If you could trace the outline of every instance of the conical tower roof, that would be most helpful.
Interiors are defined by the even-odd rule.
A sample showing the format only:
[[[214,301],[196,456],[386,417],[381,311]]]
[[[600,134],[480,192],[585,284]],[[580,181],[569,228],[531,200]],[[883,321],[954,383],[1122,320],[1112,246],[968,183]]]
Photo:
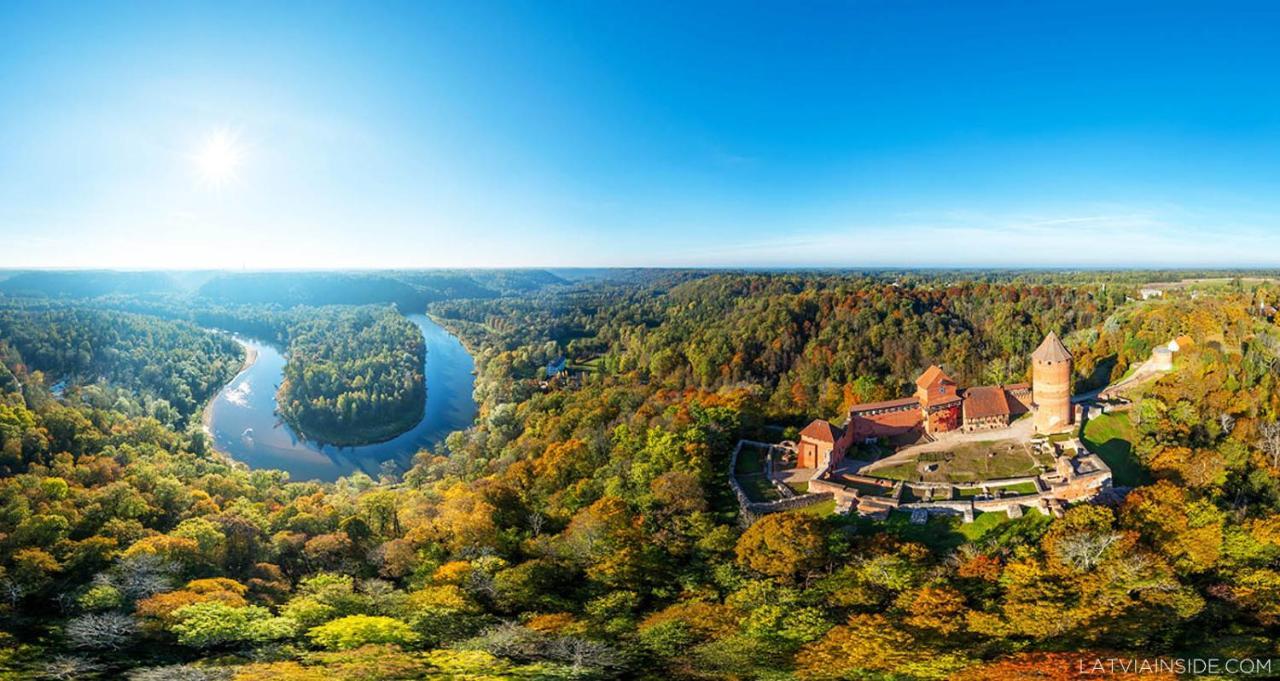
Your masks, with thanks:
[[[1072,356],[1053,331],[1050,331],[1039,346],[1032,354],[1033,361],[1042,362],[1058,362],[1072,359]]]

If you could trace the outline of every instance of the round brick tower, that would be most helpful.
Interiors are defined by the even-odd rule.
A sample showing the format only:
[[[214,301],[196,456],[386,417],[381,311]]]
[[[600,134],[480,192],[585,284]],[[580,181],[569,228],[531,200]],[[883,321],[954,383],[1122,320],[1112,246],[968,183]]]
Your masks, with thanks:
[[[1072,356],[1052,330],[1032,355],[1033,375],[1032,385],[1034,412],[1034,425],[1036,433],[1054,433],[1070,430],[1073,420],[1071,397]]]

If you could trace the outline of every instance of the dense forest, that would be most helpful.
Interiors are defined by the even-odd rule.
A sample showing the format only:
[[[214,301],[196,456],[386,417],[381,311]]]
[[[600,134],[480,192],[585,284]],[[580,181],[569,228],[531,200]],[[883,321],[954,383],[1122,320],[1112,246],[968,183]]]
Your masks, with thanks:
[[[51,385],[68,386],[85,393],[85,397],[131,414],[144,413],[167,425],[182,426],[194,417],[205,402],[237,372],[243,360],[243,351],[228,337],[206,333],[191,324],[49,301],[16,301],[0,298],[0,341],[17,353],[9,360],[21,373],[29,369],[42,371]]]
[[[536,365],[559,353],[600,356],[603,369],[671,389],[717,390],[732,386],[752,386],[766,390],[768,416],[775,418],[839,417],[853,403],[900,396],[929,363],[944,364],[962,384],[1015,382],[1028,379],[1028,356],[1049,329],[1064,335],[1097,326],[1126,299],[1126,288],[1092,281],[1070,286],[1003,281],[989,282],[931,280],[921,283],[855,276],[760,275],[670,276],[631,294],[625,304],[617,304],[615,289],[549,297],[544,301],[520,299],[449,301],[434,308],[475,344],[495,334],[499,342],[487,344],[517,351],[497,361],[513,370]],[[1117,363],[1110,357],[1102,376],[1093,378],[1096,359],[1084,361],[1082,385],[1090,381],[1106,382]],[[520,336],[532,325],[552,341],[541,346],[522,346]],[[492,387],[501,391],[520,385],[518,371]]]
[[[1069,679],[1082,660],[1116,656],[1272,657],[1280,654],[1280,329],[1270,308],[1280,288],[1239,284],[1170,290],[1162,300],[1134,301],[1139,275],[1015,273],[1010,276],[666,273],[619,282],[593,279],[567,289],[434,303],[432,311],[476,353],[481,417],[398,479],[354,476],[332,484],[287,482],[279,472],[245,470],[206,450],[197,435],[108,403],[52,394],[18,344],[9,338],[0,379],[0,447],[12,463],[0,486],[0,666],[11,678],[258,679],[608,679]],[[1116,504],[1073,506],[1063,518],[983,516],[971,526],[937,518],[924,526],[793,512],[770,515],[743,529],[726,486],[727,455],[739,436],[769,437],[779,425],[838,411],[848,401],[895,393],[929,362],[945,363],[963,380],[1020,378],[1027,351],[1050,328],[1063,334],[1077,358],[1081,385],[1121,375],[1172,334],[1188,334],[1196,342],[1113,423],[1140,482]],[[546,364],[566,356],[569,376],[547,381]]]
[[[423,339],[415,327],[388,307],[417,312],[433,301],[461,298],[482,299],[559,289],[570,280],[544,270],[506,270],[462,271],[435,270],[384,272],[65,272],[51,271],[0,273],[0,299],[47,307],[69,302],[103,311],[122,311],[234,332],[271,343],[289,355],[279,399],[279,415],[303,438],[328,444],[355,445],[387,440],[411,428],[422,417],[425,391],[422,381]],[[183,420],[214,393],[174,389],[159,397],[166,400],[172,392],[183,401],[175,406]],[[47,366],[77,386],[88,378],[83,368],[56,361]],[[69,343],[85,332],[73,329],[66,333],[50,328],[45,335]],[[140,390],[142,383],[127,384],[150,403],[154,389]],[[174,377],[188,381],[200,373],[189,370]],[[35,361],[45,362],[52,359],[41,353]],[[218,387],[230,377],[219,374]]]
[[[395,436],[413,426],[422,416],[425,400],[423,368],[425,345],[419,328],[391,308],[364,307],[339,308],[301,318],[289,327],[288,361],[278,396],[278,409],[284,419],[309,438],[338,445],[371,442]]]
[[[199,300],[201,304],[228,305],[277,305],[287,307],[299,305],[354,305],[394,303],[408,309],[419,309],[431,302],[459,298],[483,298],[534,291],[567,283],[564,278],[543,270],[509,270],[457,271],[434,270],[394,272],[76,272],[42,271],[0,273],[0,294],[29,297],[62,297],[85,298],[115,296],[135,298],[150,301]]]

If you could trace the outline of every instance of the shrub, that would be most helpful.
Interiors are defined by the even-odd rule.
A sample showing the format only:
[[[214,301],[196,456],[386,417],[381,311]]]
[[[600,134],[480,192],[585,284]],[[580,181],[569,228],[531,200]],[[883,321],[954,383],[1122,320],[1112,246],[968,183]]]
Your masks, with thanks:
[[[382,616],[353,615],[334,620],[310,630],[308,636],[318,646],[332,650],[346,650],[369,644],[392,644],[405,645],[415,643],[420,637],[407,623],[388,617]]]
[[[123,596],[117,588],[108,584],[100,584],[92,587],[78,599],[78,605],[87,610],[109,610],[119,607],[123,601]]]
[[[182,644],[202,648],[239,643],[258,643],[286,638],[295,634],[297,626],[293,620],[282,617],[273,617],[267,609],[259,606],[235,607],[216,601],[209,601],[185,606],[172,613],[177,622],[170,627]]]
[[[87,614],[76,617],[69,621],[66,628],[66,635],[73,646],[79,648],[108,649],[117,649],[127,646],[137,630],[137,625],[131,617],[122,613],[110,612],[98,614]]]

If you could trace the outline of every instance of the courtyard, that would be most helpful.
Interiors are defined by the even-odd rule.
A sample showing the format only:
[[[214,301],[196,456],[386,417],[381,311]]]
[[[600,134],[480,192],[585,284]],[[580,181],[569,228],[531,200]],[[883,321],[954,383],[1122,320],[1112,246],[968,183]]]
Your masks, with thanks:
[[[863,467],[857,472],[862,475],[912,482],[963,483],[1034,476],[1052,467],[1052,457],[1037,453],[1028,440],[1004,439],[953,443],[943,449],[925,446],[909,448]]]

